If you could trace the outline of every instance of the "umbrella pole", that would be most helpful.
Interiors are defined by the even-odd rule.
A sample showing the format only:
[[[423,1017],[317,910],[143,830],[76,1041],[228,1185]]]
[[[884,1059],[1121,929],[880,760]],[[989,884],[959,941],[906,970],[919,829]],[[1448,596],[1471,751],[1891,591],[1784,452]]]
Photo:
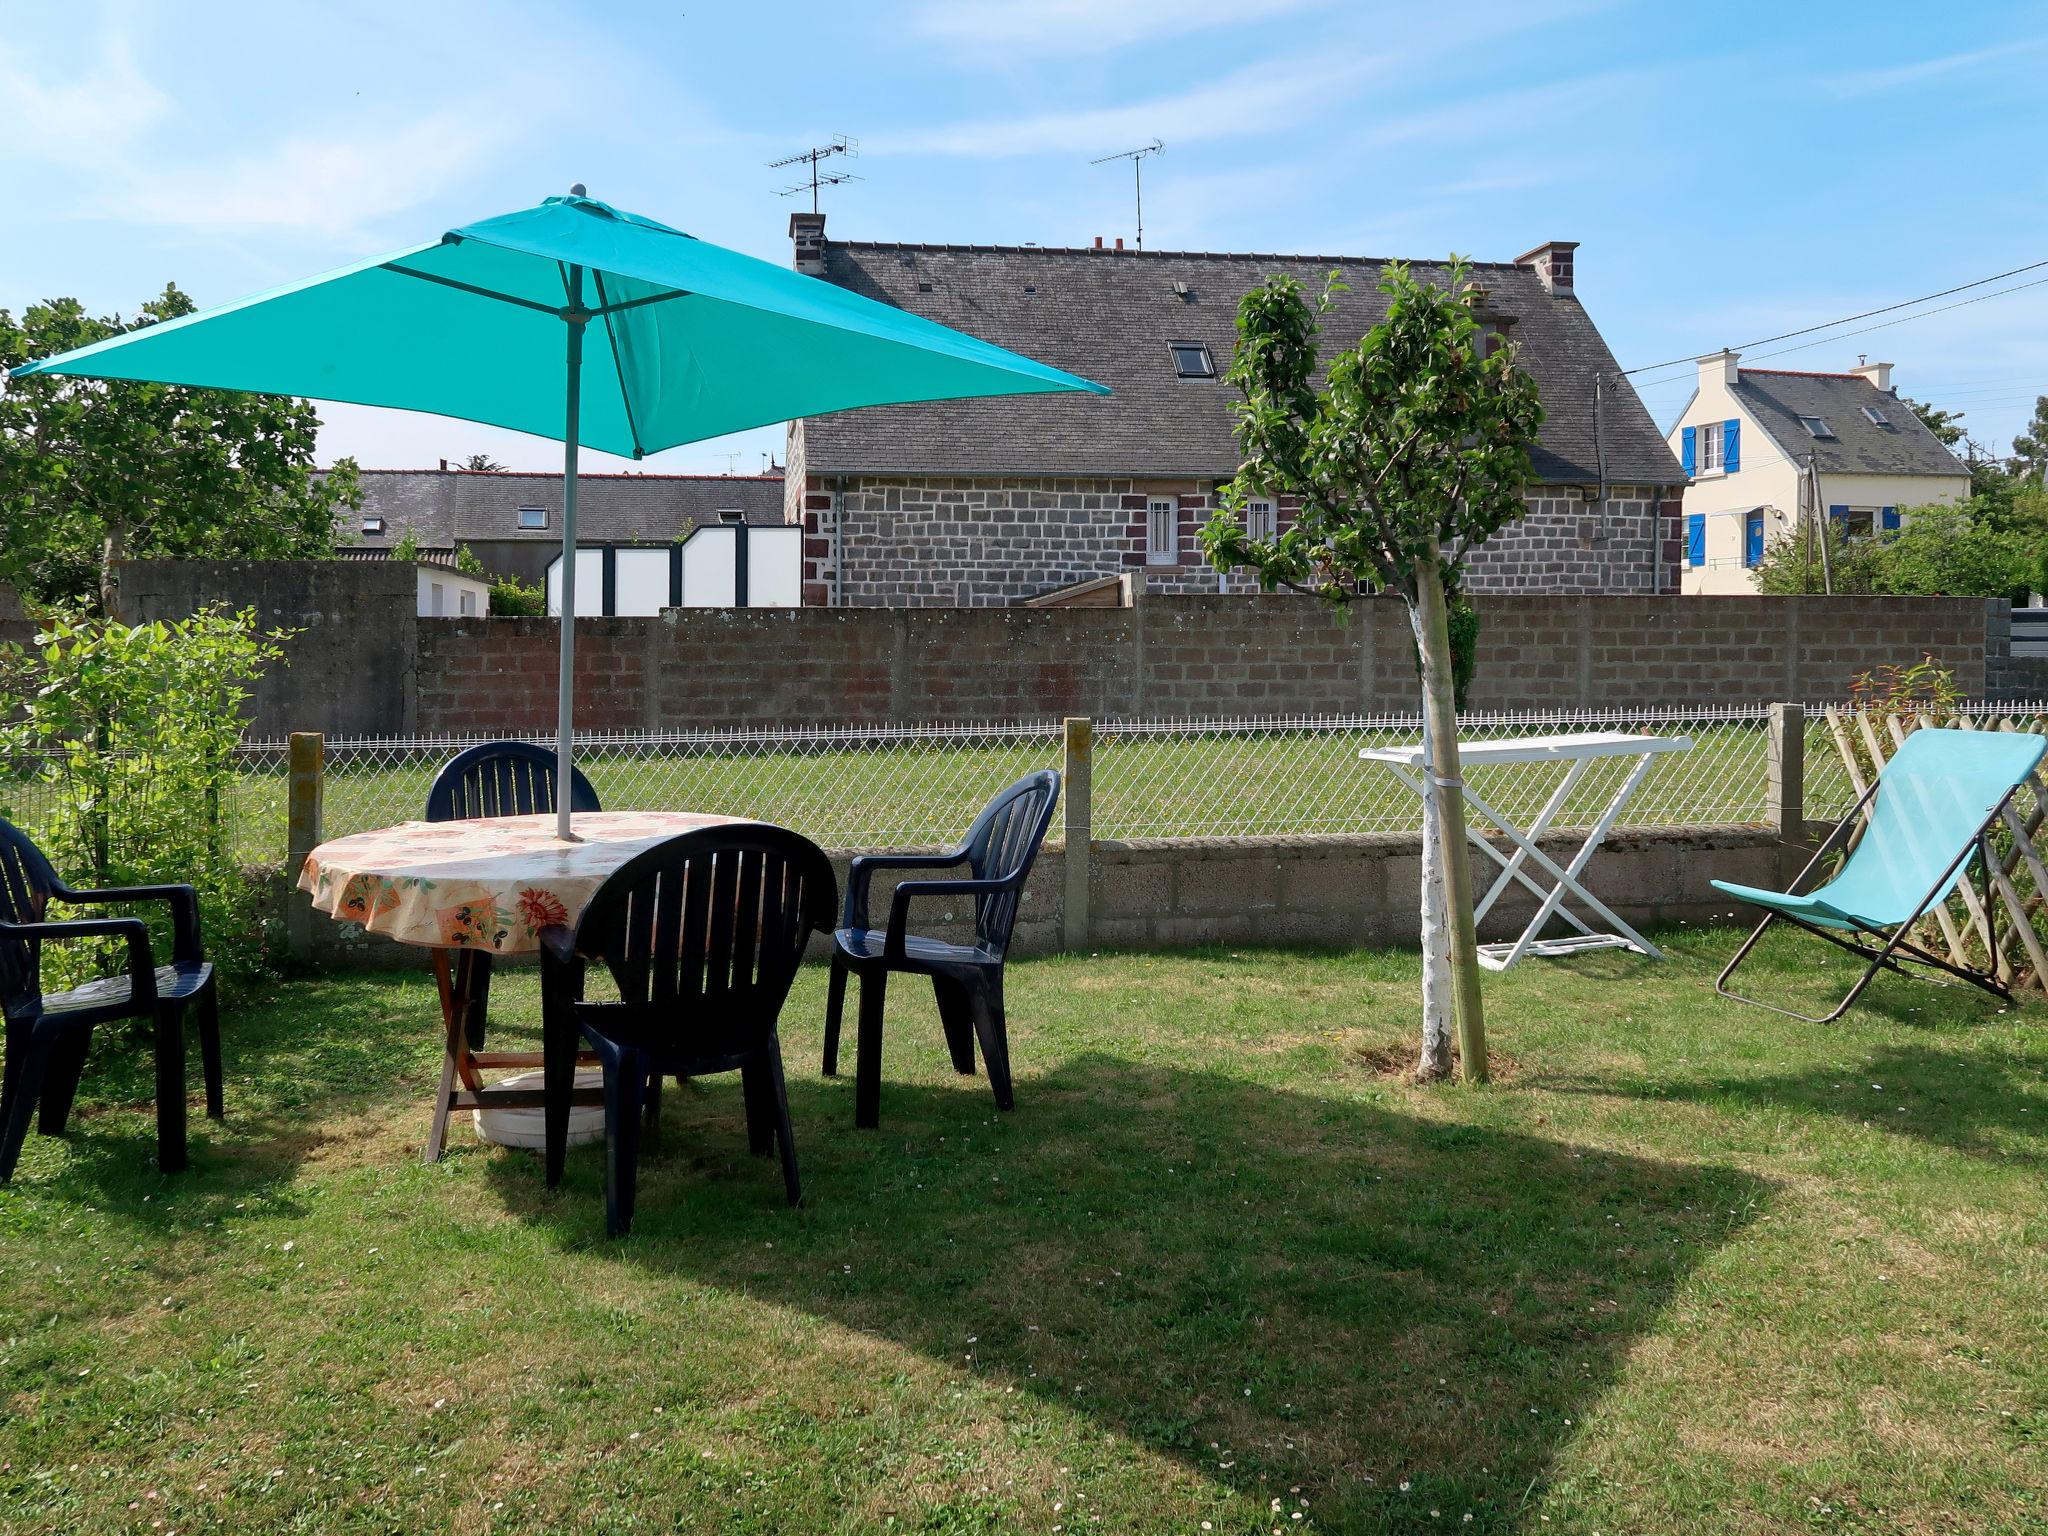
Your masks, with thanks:
[[[582,267],[570,266],[567,329],[562,542],[563,551],[561,584],[557,740],[557,837],[564,841],[575,841],[572,829],[575,603],[577,580],[577,543],[576,536],[580,410],[580,383],[584,330],[588,316],[581,312]]]

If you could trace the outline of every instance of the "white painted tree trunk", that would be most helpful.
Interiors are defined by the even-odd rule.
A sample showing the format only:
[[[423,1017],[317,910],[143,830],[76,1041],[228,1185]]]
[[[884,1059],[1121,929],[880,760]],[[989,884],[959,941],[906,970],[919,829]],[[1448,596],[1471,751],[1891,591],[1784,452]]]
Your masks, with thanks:
[[[1422,953],[1422,1047],[1414,1075],[1423,1081],[1449,1077],[1452,1067],[1453,992],[1450,959],[1450,931],[1441,816],[1427,778],[1430,759],[1430,715],[1424,711],[1424,758],[1423,833],[1420,905]],[[1418,610],[1411,604],[1408,611],[1420,647],[1421,625]]]
[[[1422,667],[1425,731],[1425,836],[1421,915],[1424,940],[1424,1047],[1418,1077],[1443,1076],[1449,1071],[1448,1047],[1441,1043],[1448,1013],[1458,1033],[1460,1074],[1468,1080],[1485,1080],[1488,1070],[1461,771],[1447,597],[1434,545],[1418,565],[1410,614]]]

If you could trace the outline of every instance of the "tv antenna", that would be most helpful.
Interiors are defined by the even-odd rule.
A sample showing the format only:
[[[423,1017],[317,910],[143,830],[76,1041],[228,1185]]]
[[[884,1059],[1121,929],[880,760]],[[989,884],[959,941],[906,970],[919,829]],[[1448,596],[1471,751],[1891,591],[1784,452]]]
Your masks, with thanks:
[[[769,168],[783,168],[802,164],[808,167],[805,180],[783,189],[778,195],[789,196],[808,190],[811,195],[814,215],[819,211],[818,194],[821,186],[836,185],[861,178],[851,173],[822,171],[821,164],[837,154],[855,158],[859,152],[859,140],[836,134],[830,143],[769,163]]]
[[[1134,177],[1134,189],[1136,204],[1136,249],[1143,250],[1142,201],[1142,160],[1146,157],[1163,151],[1163,142],[1156,138],[1150,144],[1132,150],[1104,156],[1090,161],[1094,165],[1100,165],[1111,161],[1127,159],[1132,162]]]

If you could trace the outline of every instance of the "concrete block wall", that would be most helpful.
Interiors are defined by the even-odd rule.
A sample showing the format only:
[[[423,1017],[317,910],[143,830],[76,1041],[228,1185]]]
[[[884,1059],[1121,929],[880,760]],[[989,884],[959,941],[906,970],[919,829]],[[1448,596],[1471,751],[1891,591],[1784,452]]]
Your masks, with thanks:
[[[1167,950],[1218,943],[1396,946],[1419,944],[1420,844],[1413,836],[1362,836],[1168,840],[1094,844],[1090,875],[1090,947]],[[1702,828],[1614,835],[1593,858],[1586,883],[1627,921],[1638,926],[1727,916],[1733,905],[1710,889],[1711,878],[1770,886],[1779,876],[1780,847],[1774,833],[1757,828]],[[1028,881],[1012,949],[1018,955],[1046,954],[1066,947],[1064,901],[1065,849],[1056,843],[1045,848]],[[431,953],[316,916],[312,930],[314,963],[345,967],[423,967]],[[934,899],[913,905],[912,930],[967,942],[971,904]],[[1482,926],[1482,940],[1513,938],[1534,911],[1534,901],[1522,893],[1497,905]],[[871,919],[885,924],[896,878],[930,878],[929,871],[877,877],[872,890]],[[1544,848],[1563,863],[1577,843],[1567,838],[1545,841]],[[1493,861],[1474,858],[1476,897],[1490,880]],[[849,853],[835,853],[833,862],[843,890]]]
[[[584,728],[620,730],[1155,716],[1272,716],[1415,711],[1413,649],[1400,603],[1374,599],[1339,615],[1295,596],[1147,595],[1131,608],[833,608],[672,610],[657,617],[578,620],[577,719]],[[1981,696],[1991,675],[2009,675],[1997,603],[1979,599],[1539,596],[1482,594],[1478,669],[1470,703],[1479,710],[1840,700],[1858,671],[1932,654],[1954,670],[1965,693]],[[252,730],[266,737],[313,729],[333,736],[432,733],[529,733],[553,727],[559,630],[553,619],[417,619],[409,570],[342,562],[174,562],[123,567],[123,613],[139,619],[182,617],[207,600],[256,607],[262,621],[294,630],[287,664],[262,680],[251,703]]]

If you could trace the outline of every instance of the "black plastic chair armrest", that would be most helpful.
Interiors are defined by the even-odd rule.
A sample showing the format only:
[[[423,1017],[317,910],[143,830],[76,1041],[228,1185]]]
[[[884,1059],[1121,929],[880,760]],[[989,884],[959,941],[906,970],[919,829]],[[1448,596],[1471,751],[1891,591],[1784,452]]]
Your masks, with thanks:
[[[874,871],[882,869],[942,869],[956,867],[968,860],[968,851],[964,845],[949,852],[937,854],[858,855],[849,863],[842,927],[865,929],[868,925],[868,899],[870,882]]]
[[[41,922],[24,924],[0,922],[0,937],[41,941],[112,937],[122,938],[128,947],[131,996],[138,1008],[154,1008],[157,1001],[155,967],[146,924],[136,917],[114,917]]]
[[[537,930],[536,937],[544,960],[567,968],[580,965],[581,961],[575,950],[575,933],[572,928],[559,924],[552,924]]]
[[[950,896],[971,897],[999,894],[1015,888],[1015,879],[989,880],[962,880],[922,880],[901,882],[894,889],[889,921],[885,939],[885,962],[903,960],[905,931],[911,900],[918,897]]]
[[[178,963],[198,963],[204,959],[197,891],[191,884],[161,884],[135,887],[79,890],[59,885],[52,893],[58,900],[77,905],[123,902],[165,902],[171,907],[173,930],[173,960]]]

